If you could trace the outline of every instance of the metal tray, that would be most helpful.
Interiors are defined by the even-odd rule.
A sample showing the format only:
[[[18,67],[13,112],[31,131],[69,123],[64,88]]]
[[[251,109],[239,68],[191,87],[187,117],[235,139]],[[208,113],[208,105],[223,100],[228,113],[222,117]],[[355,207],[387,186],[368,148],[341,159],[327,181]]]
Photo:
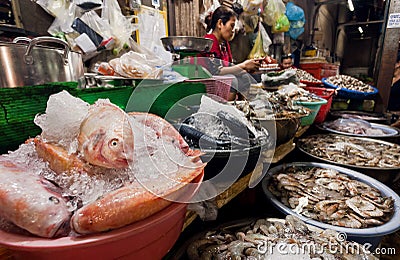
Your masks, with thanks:
[[[357,139],[365,141],[392,146],[397,146],[397,144],[392,143],[380,140],[370,138],[345,136],[333,134],[323,135],[325,134],[320,134],[316,135],[311,135],[311,136],[300,139],[297,141],[296,145],[300,151],[309,156],[318,160],[327,162],[346,167],[350,167],[356,169],[367,170],[371,170],[375,172],[379,175],[379,171],[395,171],[400,174],[400,166],[398,167],[379,167],[363,166],[359,166],[350,164],[340,163],[321,157],[315,155],[305,150],[305,149],[302,144],[307,143],[307,139],[311,137],[321,136],[322,137],[327,137],[331,139],[336,138],[334,137],[338,136],[350,139],[348,140],[352,140]],[[323,143],[323,141],[320,142]]]
[[[274,206],[278,208],[282,213],[295,215],[308,224],[324,229],[332,229],[347,234],[351,241],[353,239],[357,242],[364,239],[373,239],[382,238],[382,236],[394,232],[400,228],[398,221],[400,218],[399,204],[400,198],[394,191],[385,185],[374,179],[361,173],[345,168],[327,164],[311,162],[295,162],[293,163],[279,165],[269,170],[262,182],[262,188],[267,198],[270,199]],[[390,196],[394,199],[395,203],[394,207],[395,211],[390,221],[380,226],[376,227],[357,229],[335,226],[317,221],[296,213],[293,210],[286,206],[269,191],[268,186],[269,182],[274,174],[282,169],[292,166],[299,167],[318,167],[337,170],[341,173],[347,175],[351,178],[358,180],[371,186],[379,190],[383,196]],[[372,241],[367,241],[372,244]]]
[[[398,136],[400,131],[396,128],[389,126],[381,124],[374,123],[370,123],[371,127],[376,129],[380,129],[387,134],[381,135],[375,135],[357,134],[346,132],[344,132],[330,128],[330,127],[326,125],[331,122],[325,122],[317,126],[318,128],[329,132],[343,135],[359,137],[376,138],[381,138]],[[351,119],[355,121],[361,121],[356,119]]]
[[[367,112],[363,111],[353,111],[343,110],[340,110],[336,111],[330,111],[328,115],[334,119],[343,118],[348,118],[361,119],[369,122],[376,123],[383,123],[388,122],[388,120],[384,114]]]

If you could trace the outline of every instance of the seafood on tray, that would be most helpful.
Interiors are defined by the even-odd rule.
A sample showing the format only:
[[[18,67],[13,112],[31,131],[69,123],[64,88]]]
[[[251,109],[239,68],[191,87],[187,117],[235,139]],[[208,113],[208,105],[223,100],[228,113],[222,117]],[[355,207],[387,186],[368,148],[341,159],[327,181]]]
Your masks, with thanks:
[[[175,128],[165,120],[155,115],[137,112],[126,113],[106,100],[99,100],[85,111],[86,115],[70,121],[61,132],[73,131],[63,136],[75,136],[75,140],[67,138],[63,139],[72,142],[56,142],[56,134],[50,131],[61,131],[55,127],[44,127],[48,124],[58,124],[57,121],[69,120],[62,116],[53,116],[66,111],[46,110],[46,115],[38,121],[43,131],[41,135],[28,140],[15,151],[0,156],[0,200],[2,204],[0,215],[4,220],[24,229],[37,236],[50,237],[96,233],[119,228],[145,218],[161,210],[174,202],[186,202],[190,199],[198,184],[190,184],[202,176],[205,165],[200,158],[200,151],[191,150]],[[57,108],[60,102],[69,102],[68,108],[70,112],[81,106],[82,100],[76,100],[65,91],[52,96],[57,96],[48,102],[48,107]]]
[[[322,159],[337,163],[349,165],[375,168],[392,168],[392,169],[400,167],[400,146],[396,144],[371,139],[329,134],[327,135],[314,135],[303,138],[298,141],[299,148],[305,152]]]
[[[391,133],[387,133],[384,129],[376,127],[372,124],[367,121],[359,119],[350,119],[340,118],[330,122],[324,122],[322,126],[323,128],[330,129],[340,132],[363,136],[377,136],[394,135]]]
[[[268,184],[269,191],[281,201],[285,205],[297,213],[316,220],[333,225],[351,228],[364,228],[382,225],[389,221],[394,212],[394,202],[392,198],[383,196],[379,190],[369,185],[357,180],[351,178],[345,174],[341,173],[334,169],[329,169],[320,167],[298,166],[291,166],[283,169],[272,176]]]
[[[354,260],[358,259],[373,260],[377,259],[373,254],[355,242],[343,241],[335,230],[323,230],[307,225],[298,218],[292,215],[288,215],[284,220],[282,219],[269,218],[228,225],[201,234],[191,241],[186,250],[186,255],[189,260],[200,259],[311,259],[343,259]],[[345,248],[350,248],[353,250],[345,250]]]
[[[355,91],[366,92],[374,92],[374,88],[367,84],[353,77],[346,75],[335,75],[337,76],[332,76],[327,78],[326,81],[327,82],[339,88],[343,88]]]

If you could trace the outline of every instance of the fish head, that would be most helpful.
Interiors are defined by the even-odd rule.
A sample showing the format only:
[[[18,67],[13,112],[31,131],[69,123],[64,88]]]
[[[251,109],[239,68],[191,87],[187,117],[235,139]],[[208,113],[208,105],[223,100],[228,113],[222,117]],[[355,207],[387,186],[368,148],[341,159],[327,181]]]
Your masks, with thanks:
[[[107,129],[99,128],[89,136],[87,137],[85,142],[83,143],[81,151],[86,161],[94,165],[110,168],[127,168],[133,160],[133,155],[134,143],[133,132],[129,124],[124,124],[120,127],[111,127]]]

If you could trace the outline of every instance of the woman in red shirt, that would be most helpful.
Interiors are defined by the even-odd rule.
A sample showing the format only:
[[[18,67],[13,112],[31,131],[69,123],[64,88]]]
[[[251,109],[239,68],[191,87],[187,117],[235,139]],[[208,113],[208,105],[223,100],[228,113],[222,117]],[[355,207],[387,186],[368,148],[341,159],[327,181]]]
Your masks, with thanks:
[[[207,31],[213,31],[210,33],[205,35],[204,37],[213,40],[213,44],[211,48],[210,52],[217,61],[218,62],[217,70],[211,71],[213,74],[224,75],[234,75],[235,79],[232,84],[230,99],[231,100],[235,99],[237,92],[242,93],[248,91],[251,83],[256,83],[254,79],[247,73],[252,73],[256,71],[260,68],[261,63],[261,59],[253,59],[247,60],[239,64],[232,64],[233,61],[229,41],[233,39],[234,35],[234,29],[237,15],[231,8],[224,6],[219,6],[213,13],[211,17],[207,22]]]

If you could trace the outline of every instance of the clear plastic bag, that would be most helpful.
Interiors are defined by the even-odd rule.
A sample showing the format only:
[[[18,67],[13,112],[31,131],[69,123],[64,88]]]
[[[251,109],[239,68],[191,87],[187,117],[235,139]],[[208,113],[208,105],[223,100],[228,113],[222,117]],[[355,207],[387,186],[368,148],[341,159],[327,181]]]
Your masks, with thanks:
[[[73,33],[74,31],[71,26],[75,18],[80,16],[80,12],[76,9],[78,9],[76,5],[72,3],[64,6],[64,10],[63,11],[59,10],[60,11],[49,28],[48,27],[48,32],[49,34],[54,36],[58,35],[62,33],[68,34],[69,33]]]
[[[258,27],[259,29],[257,35],[254,45],[248,57],[249,59],[258,58],[262,58],[268,55],[269,46],[273,43],[272,42],[265,29],[261,22],[260,21]]]
[[[285,4],[281,1],[283,0],[269,0],[267,5],[265,9],[264,10],[263,20],[266,24],[270,26],[274,26],[277,19],[283,14],[285,14],[286,10]]]
[[[105,39],[109,39],[112,35],[111,30],[109,23],[100,17],[96,12],[92,10],[93,11],[86,12],[82,15],[81,19],[91,28],[99,34]]]
[[[243,11],[244,9],[245,14],[250,15],[254,15],[258,14],[258,10],[263,2],[262,0],[244,0],[240,2],[243,7]]]
[[[58,17],[64,13],[69,7],[71,3],[67,0],[39,0],[35,2],[42,7],[46,12],[55,17]]]
[[[115,44],[113,52],[114,54],[118,54],[125,46],[129,46],[129,38],[131,37],[133,30],[134,32],[137,28],[131,23],[132,17],[126,17],[122,14],[121,9],[119,5],[117,0],[104,0],[102,12],[101,17],[109,23],[113,37],[115,38]]]

